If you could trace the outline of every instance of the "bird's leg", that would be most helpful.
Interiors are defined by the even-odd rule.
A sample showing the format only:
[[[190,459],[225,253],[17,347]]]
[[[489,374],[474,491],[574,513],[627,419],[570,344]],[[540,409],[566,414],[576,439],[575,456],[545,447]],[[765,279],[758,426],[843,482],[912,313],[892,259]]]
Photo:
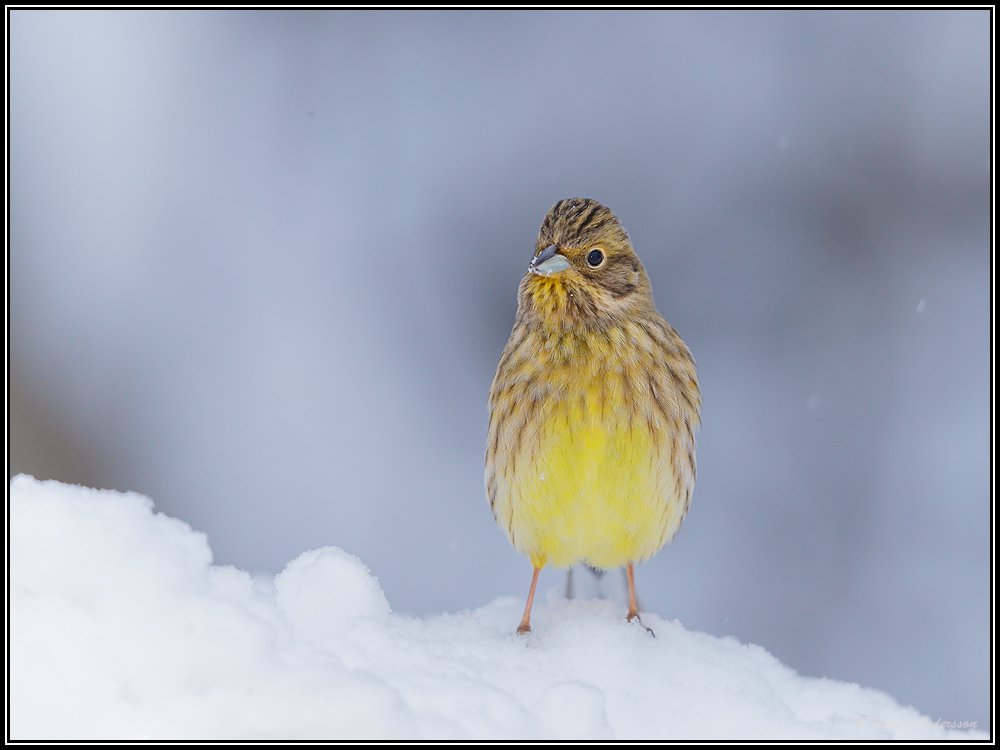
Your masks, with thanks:
[[[565,598],[570,600],[574,598],[573,577],[573,567],[570,567],[567,571],[565,593]]]
[[[517,634],[522,635],[530,632],[530,615],[537,582],[541,567],[534,567],[531,584],[523,616],[521,621],[517,629]]]
[[[629,608],[627,619],[629,622],[636,621],[646,629],[649,634],[655,637],[654,631],[643,624],[639,615],[635,588],[634,567],[632,563],[628,563],[626,569],[626,573],[628,582]]]
[[[627,592],[629,589],[629,572],[627,568],[622,570],[623,581]],[[641,602],[638,598],[637,590],[635,593],[635,601],[634,608],[637,613],[642,607]]]
[[[628,587],[629,605],[627,620],[631,621],[639,618],[639,614],[636,599],[634,572],[634,567],[632,563],[628,563],[626,569]]]

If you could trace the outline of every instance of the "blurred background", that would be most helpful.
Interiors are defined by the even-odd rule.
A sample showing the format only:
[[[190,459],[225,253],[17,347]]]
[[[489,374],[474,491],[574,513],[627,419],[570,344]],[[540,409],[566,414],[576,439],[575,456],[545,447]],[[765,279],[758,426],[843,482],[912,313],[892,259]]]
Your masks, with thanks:
[[[692,628],[760,644],[800,672],[879,687],[937,720],[989,722],[990,11],[778,12],[69,12],[14,10],[9,14],[10,472],[148,493],[160,509],[208,533],[218,562],[272,574],[305,549],[333,544],[356,554],[378,575],[395,612],[424,614],[478,607],[500,595],[525,595],[531,571],[490,517],[482,480],[488,386],[515,316],[515,294],[544,212],[559,198],[596,197],[619,213],[650,273],[659,308],[686,339],[698,362],[704,398],[698,482],[690,514],[675,542],[637,572],[644,607]],[[542,587],[560,592],[564,573],[546,570]]]

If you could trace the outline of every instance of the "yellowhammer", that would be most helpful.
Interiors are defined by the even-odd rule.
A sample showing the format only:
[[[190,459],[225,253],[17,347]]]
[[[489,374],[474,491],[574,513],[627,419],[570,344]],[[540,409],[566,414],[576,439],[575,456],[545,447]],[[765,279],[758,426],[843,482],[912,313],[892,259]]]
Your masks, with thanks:
[[[503,352],[489,394],[490,419],[485,468],[486,489],[494,517],[506,531],[513,546],[531,559],[534,574],[518,633],[530,632],[530,614],[539,572],[547,564],[566,567],[583,561],[599,569],[626,566],[629,588],[629,620],[638,619],[633,565],[652,556],[675,535],[688,509],[695,479],[695,433],[700,421],[700,394],[694,362],[685,342],[655,309],[649,279],[622,225],[610,210],[592,199],[572,198],[557,202],[544,217],[528,272],[519,285],[516,321]]]

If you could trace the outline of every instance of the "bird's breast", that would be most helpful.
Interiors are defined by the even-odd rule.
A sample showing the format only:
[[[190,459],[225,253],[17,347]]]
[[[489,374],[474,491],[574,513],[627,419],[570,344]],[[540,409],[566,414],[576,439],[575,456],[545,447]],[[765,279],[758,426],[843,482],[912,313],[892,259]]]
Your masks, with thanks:
[[[499,372],[491,399],[491,436],[495,445],[492,466],[488,456],[486,476],[494,482],[494,514],[510,535],[516,547],[538,561],[567,566],[582,559],[603,568],[648,558],[675,532],[686,508],[686,478],[679,477],[673,458],[682,437],[656,399],[670,399],[669,393],[656,393],[662,378],[653,349],[638,343],[628,331],[610,331],[585,337],[572,332],[541,335],[523,344],[533,349],[534,357],[508,357],[504,374]]]

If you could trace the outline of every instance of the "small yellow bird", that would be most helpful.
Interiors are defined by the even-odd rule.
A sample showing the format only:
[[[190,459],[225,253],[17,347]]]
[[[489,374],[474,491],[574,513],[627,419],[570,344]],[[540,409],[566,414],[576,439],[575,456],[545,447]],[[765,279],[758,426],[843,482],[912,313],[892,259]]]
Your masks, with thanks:
[[[629,594],[628,620],[638,619],[633,565],[652,556],[675,535],[689,507],[696,471],[694,434],[699,425],[701,399],[694,361],[685,343],[655,308],[649,279],[621,223],[607,207],[591,199],[571,198],[557,202],[544,217],[529,269],[519,285],[517,318],[498,365],[489,396],[490,419],[485,464],[486,490],[494,517],[517,550],[529,557],[534,571],[519,633],[530,632],[530,614],[539,572],[547,563],[565,568],[581,561],[602,569],[626,566]]]

